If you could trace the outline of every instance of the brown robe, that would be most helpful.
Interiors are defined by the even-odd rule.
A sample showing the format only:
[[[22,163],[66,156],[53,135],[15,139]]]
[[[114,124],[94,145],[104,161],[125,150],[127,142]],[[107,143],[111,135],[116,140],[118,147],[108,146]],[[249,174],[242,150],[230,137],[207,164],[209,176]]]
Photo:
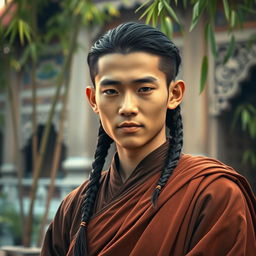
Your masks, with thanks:
[[[198,156],[194,156],[182,154],[180,161],[171,177],[159,196],[157,207],[153,208],[150,199],[164,164],[168,143],[165,143],[146,157],[136,168],[126,182],[122,183],[121,178],[116,169],[116,160],[112,162],[111,170],[103,173],[100,190],[94,212],[88,226],[87,239],[89,255],[113,256],[168,255],[179,256],[186,255],[193,256],[197,255],[218,256],[226,255],[235,256],[256,256],[256,200],[246,180],[231,168],[214,159]],[[64,255],[73,256],[73,248],[75,241],[75,237],[81,221],[81,207],[82,199],[86,189],[87,181],[65,198],[58,210],[54,220],[50,225],[45,237],[41,255],[46,256]]]

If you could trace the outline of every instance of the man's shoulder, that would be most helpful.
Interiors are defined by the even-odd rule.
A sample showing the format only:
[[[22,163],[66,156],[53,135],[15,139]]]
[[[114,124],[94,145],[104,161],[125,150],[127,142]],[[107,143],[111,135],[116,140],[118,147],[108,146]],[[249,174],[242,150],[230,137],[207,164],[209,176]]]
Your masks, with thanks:
[[[190,164],[190,165],[195,164],[205,165],[204,164],[215,166],[222,166],[229,169],[233,169],[233,168],[219,160],[215,158],[210,157],[205,155],[187,154],[183,153],[185,154],[181,154],[181,156],[180,161],[186,163],[187,165]]]
[[[171,178],[168,183],[172,184],[173,189],[179,190],[181,188],[189,184],[193,184],[193,186],[203,189],[209,185],[209,184],[213,183],[215,188],[224,186],[228,189],[229,186],[233,186],[237,188],[237,185],[244,190],[251,191],[250,186],[245,178],[231,167],[227,165],[216,159],[205,156],[199,156],[187,154],[182,154],[179,162]]]
[[[89,183],[89,179],[87,179],[80,185],[67,194],[63,200],[63,204],[67,206],[69,206],[73,203],[77,203],[82,200],[83,200],[84,196],[86,192],[87,187]],[[102,171],[101,178],[101,180],[104,179],[107,173],[107,171]]]
[[[237,172],[230,166],[214,158],[208,157],[209,156],[198,155],[186,154],[182,154],[179,163],[177,167],[178,172],[183,174],[185,173],[191,175],[191,176],[196,177],[203,175],[208,175],[220,173],[225,174],[223,173],[230,175],[239,176],[238,172]]]
[[[198,184],[198,188],[203,191],[205,188],[207,192],[223,194],[232,195],[238,197],[243,194],[251,198],[255,202],[255,198],[253,194],[252,190],[246,178],[242,175],[237,172],[231,167],[227,165],[216,159],[205,156],[199,156],[187,154],[183,154],[180,161],[178,170],[176,176],[176,180],[183,179],[183,184],[187,184],[191,182]]]

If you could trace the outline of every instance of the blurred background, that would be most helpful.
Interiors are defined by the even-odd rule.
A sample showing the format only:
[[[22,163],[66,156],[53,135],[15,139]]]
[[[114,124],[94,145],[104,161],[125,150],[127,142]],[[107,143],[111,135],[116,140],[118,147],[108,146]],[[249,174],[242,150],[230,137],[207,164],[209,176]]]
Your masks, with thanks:
[[[95,148],[99,121],[90,108],[85,98],[85,87],[91,84],[86,61],[87,54],[92,44],[101,34],[123,22],[136,21],[150,24],[159,28],[171,38],[179,48],[182,56],[182,66],[178,77],[186,82],[186,93],[182,108],[184,124],[184,153],[204,155],[218,159],[233,167],[248,179],[255,193],[256,190],[256,20],[255,1],[222,1],[186,0],[180,1],[158,0],[153,1],[131,0],[122,1],[90,0],[21,0],[5,1],[1,0],[0,5],[0,246],[11,245],[40,246],[45,231],[64,196],[88,178]]]

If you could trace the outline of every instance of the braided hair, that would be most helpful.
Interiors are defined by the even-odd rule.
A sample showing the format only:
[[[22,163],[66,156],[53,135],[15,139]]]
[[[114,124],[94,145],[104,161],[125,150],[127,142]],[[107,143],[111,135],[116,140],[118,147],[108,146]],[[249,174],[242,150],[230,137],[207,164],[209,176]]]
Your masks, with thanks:
[[[121,53],[126,54],[140,51],[149,53],[160,56],[159,69],[165,73],[167,85],[175,78],[178,72],[181,60],[178,48],[163,33],[157,29],[147,25],[134,22],[130,22],[122,24],[108,32],[98,39],[89,52],[87,59],[90,71],[92,81],[95,87],[95,77],[98,72],[98,61],[101,56],[112,53]],[[81,224],[77,234],[74,250],[74,255],[79,256],[87,255],[87,244],[86,237],[87,225],[93,212],[94,206],[100,183],[101,172],[103,168],[109,147],[113,141],[106,133],[100,124],[98,136],[98,141],[93,164],[88,185],[82,206],[82,215]],[[182,120],[180,110],[180,105],[173,110],[168,109],[166,116],[166,125],[169,129],[170,141],[166,163],[164,168],[153,192],[151,200],[153,205],[156,206],[156,203],[162,189],[165,185],[179,161],[183,143],[183,131]]]

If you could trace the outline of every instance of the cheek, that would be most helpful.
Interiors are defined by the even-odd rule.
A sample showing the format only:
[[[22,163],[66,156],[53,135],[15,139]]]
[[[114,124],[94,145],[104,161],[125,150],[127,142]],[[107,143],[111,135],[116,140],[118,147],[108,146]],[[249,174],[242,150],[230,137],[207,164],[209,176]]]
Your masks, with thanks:
[[[155,116],[156,119],[160,118],[160,116],[165,115],[167,110],[168,104],[167,105],[167,100],[168,99],[164,100],[160,98],[161,99],[158,99],[147,104],[148,103],[144,104],[147,105],[147,110],[149,110],[151,114],[151,116]]]
[[[100,116],[105,116],[109,118],[114,115],[114,107],[112,103],[108,102],[100,102],[102,103],[98,104],[98,108]]]

